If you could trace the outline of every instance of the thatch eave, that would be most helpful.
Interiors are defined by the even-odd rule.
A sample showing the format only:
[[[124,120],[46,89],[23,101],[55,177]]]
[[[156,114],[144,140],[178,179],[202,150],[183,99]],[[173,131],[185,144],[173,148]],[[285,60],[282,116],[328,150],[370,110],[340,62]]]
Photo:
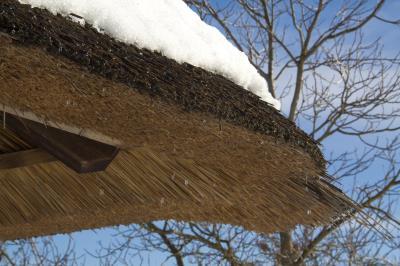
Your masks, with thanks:
[[[122,148],[120,153],[105,171],[79,175],[60,162],[56,161],[0,171],[0,239],[14,239],[158,219],[171,219],[231,223],[262,232],[272,232],[291,228],[297,224],[317,225],[331,222],[334,217],[352,206],[351,201],[325,179],[325,162],[317,144],[308,136],[273,108],[254,95],[222,77],[186,64],[179,64],[159,54],[129,46],[97,32],[89,26],[82,27],[60,16],[55,16],[44,10],[31,8],[11,0],[0,2],[0,55],[0,109],[17,116]],[[6,127],[0,129],[0,155],[35,148]]]

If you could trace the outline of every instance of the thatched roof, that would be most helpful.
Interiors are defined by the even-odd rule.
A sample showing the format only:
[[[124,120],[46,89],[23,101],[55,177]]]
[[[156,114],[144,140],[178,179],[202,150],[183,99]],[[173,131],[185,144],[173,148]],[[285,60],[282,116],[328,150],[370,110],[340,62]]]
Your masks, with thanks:
[[[187,64],[180,64],[159,54],[124,44],[97,32],[87,24],[85,28],[60,16],[55,16],[44,10],[34,9],[11,0],[0,2],[0,108],[7,113],[1,122],[5,126],[0,129],[0,156],[23,151],[31,151],[39,147],[7,126],[7,115],[34,121],[122,149],[105,171],[80,175],[43,150],[38,153],[47,162],[0,170],[0,239],[12,239],[160,219],[170,219],[217,222],[241,225],[252,230],[270,232],[287,229],[299,224],[322,224],[331,222],[333,218],[351,206],[351,201],[325,179],[325,162],[317,144],[308,136],[273,108],[254,95],[222,77]]]

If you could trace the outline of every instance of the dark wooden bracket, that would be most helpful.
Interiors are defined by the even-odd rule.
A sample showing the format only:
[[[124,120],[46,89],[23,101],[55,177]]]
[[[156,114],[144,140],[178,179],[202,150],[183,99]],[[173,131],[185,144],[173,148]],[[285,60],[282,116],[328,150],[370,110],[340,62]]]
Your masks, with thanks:
[[[20,160],[20,164],[33,163],[42,161],[49,161],[52,157],[59,160],[69,167],[79,173],[87,173],[101,171],[105,170],[119,152],[118,148],[113,146],[98,142],[90,139],[39,123],[18,117],[7,113],[5,117],[6,126],[22,139],[33,146],[37,147],[41,150],[13,153],[0,157],[0,170],[4,164],[6,166],[18,165],[18,160]],[[45,155],[44,151],[49,154]]]

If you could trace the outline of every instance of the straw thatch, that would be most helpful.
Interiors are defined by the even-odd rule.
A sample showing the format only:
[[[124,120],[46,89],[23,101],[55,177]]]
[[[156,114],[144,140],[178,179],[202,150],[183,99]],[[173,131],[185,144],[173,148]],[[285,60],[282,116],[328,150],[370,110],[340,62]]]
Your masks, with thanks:
[[[106,171],[88,174],[78,174],[58,161],[11,169],[0,170],[0,239],[12,239],[160,219],[170,219],[217,222],[241,225],[253,230],[269,232],[291,228],[297,224],[322,224],[331,222],[334,217],[353,205],[344,195],[325,180],[324,160],[318,147],[310,138],[266,103],[225,79],[189,65],[181,65],[158,54],[125,45],[95,31],[88,26],[84,28],[61,17],[8,0],[0,3],[0,45],[0,108],[20,116],[106,143],[119,146],[122,150]],[[0,155],[35,148],[5,127],[0,129]]]

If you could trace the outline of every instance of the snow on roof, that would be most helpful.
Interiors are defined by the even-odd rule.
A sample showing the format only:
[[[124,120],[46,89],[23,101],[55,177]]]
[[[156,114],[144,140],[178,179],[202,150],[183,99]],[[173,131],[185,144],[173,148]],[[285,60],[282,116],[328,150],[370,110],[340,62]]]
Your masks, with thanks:
[[[73,13],[84,18],[86,22],[92,25],[101,32],[129,44],[133,44],[138,47],[160,52],[164,55],[181,63],[185,62],[223,76],[259,96],[265,101],[280,109],[280,102],[272,97],[268,90],[267,84],[265,80],[250,63],[246,55],[231,44],[218,29],[207,24],[181,0],[44,0],[20,0],[21,3],[29,4],[35,7],[45,8],[55,14],[57,13],[65,15]]]

